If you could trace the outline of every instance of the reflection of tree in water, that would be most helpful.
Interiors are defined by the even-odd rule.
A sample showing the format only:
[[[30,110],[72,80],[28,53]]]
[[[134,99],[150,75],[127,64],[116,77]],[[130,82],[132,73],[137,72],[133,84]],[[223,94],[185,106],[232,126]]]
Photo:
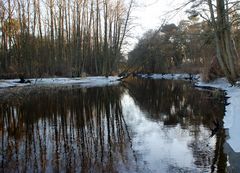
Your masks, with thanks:
[[[155,121],[163,121],[167,125],[175,125],[179,124],[183,127],[196,124],[201,124],[205,126],[209,127],[215,119],[222,120],[224,113],[224,93],[217,91],[202,91],[192,88],[190,83],[179,81],[172,81],[168,80],[164,81],[160,80],[132,80],[126,84],[129,90],[131,95],[144,111],[150,112],[147,117]]]
[[[210,168],[214,171],[222,172],[220,171],[226,168],[226,156],[224,155],[222,147],[225,141],[224,129],[220,129],[218,133],[213,137],[216,139],[216,143],[213,147],[209,144],[211,132],[211,129],[215,128],[214,122],[218,121],[221,125],[223,119],[225,106],[224,93],[217,90],[209,91],[203,91],[194,89],[190,83],[181,81],[159,80],[140,80],[132,79],[125,84],[128,89],[130,94],[143,111],[148,112],[146,115],[151,120],[163,122],[166,128],[176,127],[179,124],[182,130],[186,130],[192,138],[192,142],[188,144],[188,147],[192,149],[195,165],[200,168]]]
[[[26,172],[35,170],[41,172],[116,172],[120,169],[128,169],[133,168],[135,164],[128,133],[122,114],[121,103],[121,99],[122,90],[118,87],[107,87],[103,88],[75,89],[68,90],[60,89],[48,89],[41,91],[32,91],[30,96],[24,98],[16,103],[12,102],[0,102],[0,136],[2,152],[1,155],[1,171],[10,172]]]

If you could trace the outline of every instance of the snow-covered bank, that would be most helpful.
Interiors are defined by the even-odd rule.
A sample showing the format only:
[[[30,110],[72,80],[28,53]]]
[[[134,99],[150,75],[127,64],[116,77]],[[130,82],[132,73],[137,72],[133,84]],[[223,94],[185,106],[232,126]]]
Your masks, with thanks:
[[[226,110],[224,118],[224,126],[228,131],[228,136],[227,143],[231,146],[234,151],[235,152],[240,153],[240,87],[236,86],[231,86],[231,84],[224,78],[220,78],[212,82],[208,83],[203,82],[201,79],[200,75],[179,74],[163,74],[165,75],[159,74],[154,74],[150,75],[141,75],[141,77],[146,78],[158,79],[179,80],[187,80],[192,79],[196,81],[196,86],[201,87],[208,87],[217,88],[226,91],[227,97],[229,97],[228,102],[229,103],[226,107]]]
[[[184,73],[182,74],[149,74],[151,75],[145,74],[139,74],[140,77],[145,78],[159,79],[174,80],[198,80],[200,79],[200,75],[196,75]]]
[[[226,110],[224,118],[224,128],[228,129],[228,136],[227,143],[231,146],[234,151],[239,153],[240,151],[240,88],[236,86],[231,86],[225,78],[221,78],[209,83],[207,83],[200,81],[195,85],[200,86],[204,86],[218,88],[223,90],[226,91],[227,97],[229,97],[228,99],[228,103],[230,103],[226,106]]]
[[[95,77],[76,78],[50,78],[34,79],[30,79],[31,83],[18,83],[19,81],[19,79],[7,80],[0,80],[0,89],[16,87],[30,86],[39,85],[63,85],[74,84],[86,87],[88,87],[103,86],[117,84],[119,83],[118,79],[120,78],[116,76],[103,77],[105,76],[97,76]]]

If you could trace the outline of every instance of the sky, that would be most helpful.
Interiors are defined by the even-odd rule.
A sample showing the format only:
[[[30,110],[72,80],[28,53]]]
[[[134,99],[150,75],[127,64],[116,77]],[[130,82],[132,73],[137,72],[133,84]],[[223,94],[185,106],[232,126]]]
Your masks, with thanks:
[[[131,35],[132,38],[128,40],[129,44],[127,47],[128,51],[131,50],[138,41],[138,40],[144,33],[150,29],[156,29],[160,27],[164,20],[165,18],[167,23],[175,23],[176,25],[183,19],[187,19],[187,17],[183,10],[176,14],[175,12],[170,12],[177,8],[183,5],[183,3],[187,1],[185,0],[136,0],[136,3],[134,9],[133,7],[132,15],[134,23],[134,28]]]

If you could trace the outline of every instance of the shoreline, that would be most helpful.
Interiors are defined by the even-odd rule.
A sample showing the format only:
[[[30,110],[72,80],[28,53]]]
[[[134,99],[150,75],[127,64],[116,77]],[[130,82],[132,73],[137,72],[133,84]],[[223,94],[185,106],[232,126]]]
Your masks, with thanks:
[[[240,124],[239,126],[240,120],[240,115],[238,115],[240,112],[240,87],[233,86],[224,78],[219,78],[211,82],[203,82],[200,75],[193,75],[185,73],[180,74],[154,74],[150,75],[142,74],[138,74],[138,77],[143,78],[155,79],[174,80],[179,80],[194,81],[194,86],[192,87],[199,88],[213,88],[220,89],[226,92],[226,97],[228,97],[227,101],[228,105],[224,108],[226,109],[225,115],[223,120],[224,124],[224,129],[228,130],[228,136],[226,141],[232,148],[236,153],[240,153]],[[120,83],[120,77],[114,76],[105,77],[103,76],[99,76],[95,77],[75,78],[54,78],[32,79],[28,79],[33,83],[17,83],[20,79],[6,80],[0,80],[0,90],[5,90],[5,89],[22,87],[29,86],[41,86],[72,85],[72,84],[77,85],[84,87],[101,87],[111,85],[116,85]]]

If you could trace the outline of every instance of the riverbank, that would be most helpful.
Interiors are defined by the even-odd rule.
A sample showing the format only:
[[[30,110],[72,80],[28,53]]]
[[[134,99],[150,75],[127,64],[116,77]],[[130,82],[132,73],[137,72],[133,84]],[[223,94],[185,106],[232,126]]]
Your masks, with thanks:
[[[224,120],[224,127],[228,132],[228,137],[227,142],[232,148],[235,152],[240,153],[240,125],[239,127],[240,119],[240,114],[239,116],[240,108],[240,87],[236,86],[231,86],[225,78],[220,78],[216,80],[209,83],[202,82],[200,75],[182,74],[154,74],[150,75],[138,75],[139,77],[146,78],[156,79],[175,80],[190,80],[194,81],[194,85],[198,87],[206,87],[217,88],[225,91],[228,98],[227,102],[225,115]],[[65,85],[74,84],[79,85],[85,87],[104,86],[118,84],[120,78],[116,76],[105,77],[103,76],[98,76],[96,77],[74,78],[54,78],[34,79],[30,79],[31,83],[18,83],[19,81],[18,79],[10,80],[0,80],[0,89],[14,88],[16,87],[49,85]]]
[[[240,124],[239,126],[240,120],[240,88],[238,85],[234,86],[233,86],[224,78],[220,78],[208,83],[202,81],[201,77],[200,75],[180,74],[153,74],[151,75],[141,75],[141,77],[146,78],[156,79],[175,80],[193,80],[195,84],[196,87],[200,87],[217,88],[225,91],[226,93],[226,97],[228,97],[224,119],[224,128],[227,130],[228,134],[227,141],[226,141],[236,153],[240,153]],[[240,82],[240,81],[236,83],[239,84]]]
[[[119,81],[118,81],[120,78],[116,76],[111,76],[107,77],[101,76],[97,76],[93,77],[75,78],[51,78],[33,79],[29,79],[27,83],[19,83],[20,80],[18,79],[6,80],[0,80],[0,89],[4,89],[11,88],[29,86],[50,85],[69,85],[73,84],[80,85],[86,87],[102,86],[111,85],[119,83]]]
[[[205,83],[201,81],[197,82],[196,85],[199,86],[206,86],[216,88],[218,88],[225,91],[226,93],[226,97],[228,97],[227,101],[228,105],[226,105],[225,110],[224,123],[224,127],[227,131],[228,129],[228,134],[227,143],[231,146],[234,151],[240,153],[240,125],[239,127],[240,119],[240,114],[239,116],[240,110],[240,87],[236,86],[232,86],[225,78],[221,78],[209,83]]]

